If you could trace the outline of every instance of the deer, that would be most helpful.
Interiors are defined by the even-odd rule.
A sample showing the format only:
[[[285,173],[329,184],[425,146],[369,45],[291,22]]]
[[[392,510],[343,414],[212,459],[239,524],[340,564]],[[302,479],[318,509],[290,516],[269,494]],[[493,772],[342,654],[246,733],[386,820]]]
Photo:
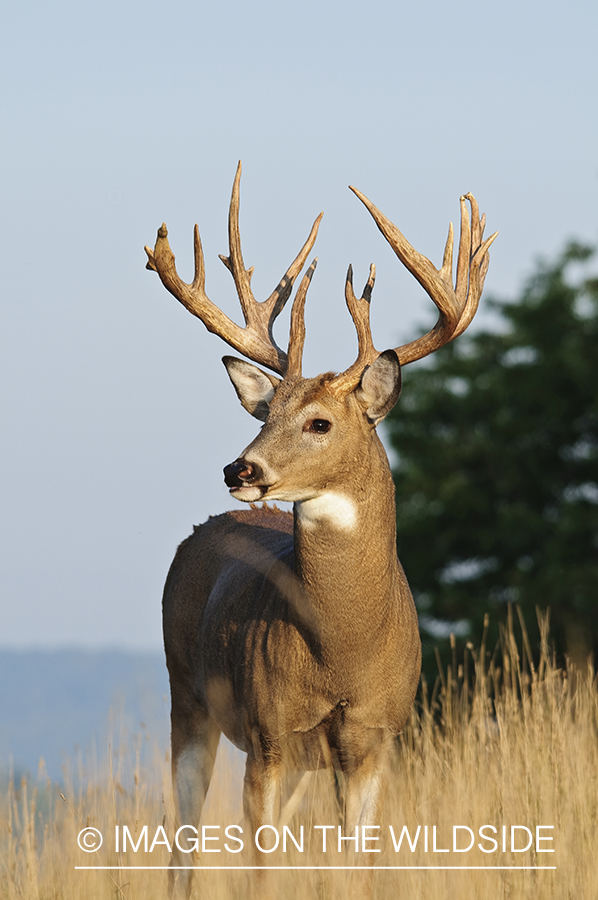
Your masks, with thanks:
[[[171,690],[171,761],[177,823],[198,825],[222,733],[247,755],[243,791],[244,816],[253,835],[262,825],[277,825],[283,774],[333,766],[343,774],[343,834],[353,834],[356,826],[379,826],[386,770],[393,743],[404,727],[414,703],[421,667],[421,647],[415,603],[397,555],[394,487],[388,460],[376,428],[399,399],[402,367],[431,354],[466,330],[478,308],[495,234],[484,240],[485,219],[471,193],[460,198],[461,222],[456,274],[453,286],[453,228],[451,223],[440,270],[411,246],[401,232],[361,191],[352,188],[403,265],[411,272],[438,308],[438,321],[429,333],[399,347],[379,352],[373,345],[369,314],[375,278],[374,264],[360,298],[354,292],[352,266],[346,275],[345,300],[359,339],[357,359],[343,372],[303,378],[304,305],[318,259],[312,261],[299,284],[292,306],[287,352],[275,343],[272,327],[289,298],[315,242],[322,215],[317,216],[307,240],[269,298],[256,301],[242,255],[239,225],[241,163],[234,179],[228,219],[229,255],[219,257],[232,274],[246,325],[238,326],[208,298],[205,289],[205,265],[198,225],[194,232],[195,273],[191,285],[178,276],[165,223],[159,229],[154,249],[146,248],[148,267],[183,306],[246,359],[226,355],[222,360],[243,408],[264,424],[256,438],[223,471],[231,496],[250,506],[211,517],[179,546],[166,580],[163,597],[164,643]],[[174,849],[169,872],[169,897],[190,897],[192,874],[178,849]],[[292,501],[292,514],[267,505],[272,501]],[[371,879],[362,894],[371,896]]]

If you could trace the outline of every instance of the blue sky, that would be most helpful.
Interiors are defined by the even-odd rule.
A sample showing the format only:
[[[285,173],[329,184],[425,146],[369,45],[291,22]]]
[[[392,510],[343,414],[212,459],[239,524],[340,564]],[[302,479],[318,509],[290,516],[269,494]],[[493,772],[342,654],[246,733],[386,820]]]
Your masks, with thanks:
[[[459,194],[472,190],[487,214],[489,232],[498,229],[485,295],[514,296],[537,256],[554,254],[569,237],[596,242],[598,177],[596,94],[598,8],[594,2],[444,3],[237,3],[45,3],[26,1],[2,11],[0,60],[2,316],[2,534],[0,644],[7,646],[100,646],[159,647],[161,587],[175,547],[195,523],[232,505],[220,473],[256,433],[256,424],[239,406],[219,359],[227,348],[176,302],[144,266],[143,248],[165,219],[181,273],[190,279],[192,226],[199,222],[206,255],[208,294],[239,320],[232,281],[216,256],[226,251],[227,206],[237,160],[243,159],[241,224],[245,262],[256,266],[253,284],[258,299],[268,295],[303,242],[318,211],[326,211],[316,249],[320,260],[308,300],[306,374],[349,365],[355,354],[355,337],[343,300],[344,275],[350,261],[360,286],[373,260],[379,269],[371,316],[377,347],[400,344],[434,321],[432,304],[400,265],[347,185],[357,185],[399,226],[414,245],[439,265],[449,220],[457,221]]]

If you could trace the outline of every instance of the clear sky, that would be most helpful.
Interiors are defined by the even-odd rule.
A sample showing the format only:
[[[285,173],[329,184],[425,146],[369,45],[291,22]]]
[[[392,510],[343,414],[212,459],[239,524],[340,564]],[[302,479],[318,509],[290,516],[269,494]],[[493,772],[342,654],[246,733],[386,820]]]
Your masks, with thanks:
[[[432,303],[401,267],[348,185],[355,184],[392,218],[416,247],[439,265],[449,220],[457,221],[459,194],[472,190],[499,237],[493,249],[485,296],[513,297],[537,256],[554,254],[570,236],[593,243],[597,236],[597,6],[594,0],[504,0],[499,4],[420,2],[237,2],[106,0],[102,3],[24,1],[4,6],[0,22],[1,124],[2,467],[0,601],[0,646],[160,646],[160,590],[176,545],[197,522],[232,505],[220,472],[254,436],[258,424],[240,408],[219,359],[227,347],[186,312],[145,267],[144,247],[165,219],[182,276],[191,277],[192,226],[199,222],[206,254],[208,294],[240,321],[232,280],[216,256],[227,251],[226,216],[237,159],[243,159],[241,230],[246,264],[256,266],[253,284],[258,299],[268,295],[303,242],[317,213],[326,211],[316,249],[321,260],[308,297],[306,373],[346,368],[355,357],[355,337],[342,297],[346,266],[352,261],[360,288],[373,260],[379,268],[371,318],[378,348],[400,344],[434,321]]]

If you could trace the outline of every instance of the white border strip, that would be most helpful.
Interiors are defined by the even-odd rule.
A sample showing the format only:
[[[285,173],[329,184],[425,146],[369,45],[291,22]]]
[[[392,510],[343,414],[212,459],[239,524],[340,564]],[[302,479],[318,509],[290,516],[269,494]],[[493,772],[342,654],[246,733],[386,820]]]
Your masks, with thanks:
[[[317,871],[324,871],[389,870],[480,870],[556,870],[557,866],[76,866],[74,870],[200,870],[231,871],[297,871],[302,870]]]

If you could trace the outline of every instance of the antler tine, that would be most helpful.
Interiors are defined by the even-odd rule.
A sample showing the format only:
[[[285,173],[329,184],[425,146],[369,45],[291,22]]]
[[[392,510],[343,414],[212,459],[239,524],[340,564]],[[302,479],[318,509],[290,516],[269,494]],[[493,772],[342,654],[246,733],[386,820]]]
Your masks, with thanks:
[[[469,266],[472,241],[472,229],[466,204],[466,196],[460,196],[460,211],[461,217],[459,246],[456,271],[455,290],[455,294],[461,306],[465,305],[467,299]],[[477,203],[474,208],[472,204],[473,229],[474,235],[477,228]],[[448,273],[450,279],[452,276],[452,270]]]
[[[306,331],[305,330],[304,310],[307,291],[316,268],[318,260],[316,256],[303,277],[294,300],[291,312],[291,317],[288,350],[288,363],[286,375],[302,377],[302,357]]]
[[[157,272],[164,285],[191,313],[201,319],[210,331],[217,334],[231,346],[246,357],[284,376],[288,365],[288,355],[275,343],[272,332],[273,324],[290,296],[294,284],[316,239],[322,213],[315,221],[306,242],[272,294],[263,302],[256,301],[250,285],[253,268],[245,269],[241,249],[239,219],[241,162],[236,171],[229,210],[229,257],[219,256],[233,276],[245,320],[245,327],[238,326],[209,299],[205,292],[205,266],[199,231],[196,224],[194,234],[195,275],[192,284],[184,283],[176,271],[175,258],[168,242],[166,224],[159,229],[155,249],[145,248],[148,257],[147,268]]]
[[[351,189],[364,204],[374,219],[378,227],[400,260],[424,288],[439,310],[439,318],[433,329],[425,335],[396,349],[402,366],[428,355],[464,331],[471,321],[477,309],[488,264],[487,252],[497,233],[482,243],[483,230],[485,223],[484,216],[480,221],[477,203],[470,193],[461,198],[461,226],[455,288],[452,281],[453,230],[450,226],[445,248],[442,267],[439,271],[429,259],[416,251],[396,226],[359,191],[351,186]],[[472,205],[472,219],[471,224],[466,206],[467,199]]]
[[[322,218],[325,213],[321,212],[314,222],[308,238],[295,259],[289,267],[275,289],[269,297],[260,304],[267,314],[270,331],[275,320],[286,304],[290,296],[294,283],[314,245]]]
[[[376,270],[375,265],[371,264],[368,280],[364,288],[361,298],[356,297],[353,287],[353,267],[349,264],[345,286],[345,299],[356,329],[358,340],[358,356],[354,363],[344,372],[337,376],[331,384],[331,389],[335,394],[340,395],[347,393],[357,386],[365,367],[369,365],[379,356],[379,352],[375,349],[371,333],[370,319],[371,297],[375,282]]]
[[[239,161],[236,172],[231,195],[228,224],[229,244],[229,256],[220,255],[219,257],[232,274],[244,316],[247,325],[254,324],[255,320],[254,313],[258,304],[251,290],[250,284],[253,268],[245,269],[241,248],[239,221],[240,195],[240,181],[242,169],[241,161]]]
[[[469,239],[468,243],[460,242],[463,246],[459,251],[456,291],[457,296],[464,299],[463,310],[456,328],[450,340],[454,340],[467,329],[477,311],[489,265],[489,248],[497,236],[498,231],[484,241],[483,236],[486,222],[484,213],[480,219],[478,203],[470,192],[460,198],[462,221],[462,237],[467,228]],[[470,231],[466,200],[470,202],[472,214]],[[462,268],[461,283],[459,279],[459,263]]]

